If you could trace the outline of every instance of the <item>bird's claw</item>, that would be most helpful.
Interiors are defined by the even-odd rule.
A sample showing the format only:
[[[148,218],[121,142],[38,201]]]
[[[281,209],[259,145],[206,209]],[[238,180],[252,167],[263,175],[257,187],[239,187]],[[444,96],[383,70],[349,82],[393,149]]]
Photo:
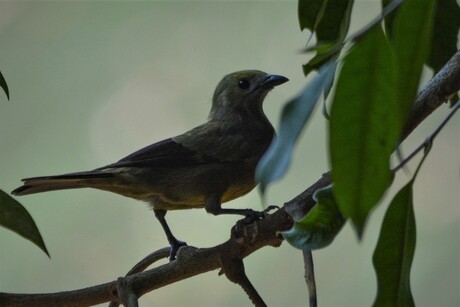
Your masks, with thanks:
[[[268,215],[269,212],[275,209],[279,209],[279,207],[274,205],[271,205],[262,211],[260,211],[250,210],[246,216],[242,220],[243,223],[245,224],[249,224],[259,220],[263,218]]]
[[[276,209],[277,210],[281,209],[280,208],[280,207],[275,205],[271,205],[269,206],[264,210],[263,211],[266,215],[271,211]]]
[[[169,257],[170,262],[176,260],[176,256],[179,249],[184,246],[187,246],[187,243],[183,241],[177,240],[171,244],[171,247]]]
[[[263,211],[258,211],[252,210],[240,221],[244,224],[250,224],[263,218],[265,214],[264,213]]]

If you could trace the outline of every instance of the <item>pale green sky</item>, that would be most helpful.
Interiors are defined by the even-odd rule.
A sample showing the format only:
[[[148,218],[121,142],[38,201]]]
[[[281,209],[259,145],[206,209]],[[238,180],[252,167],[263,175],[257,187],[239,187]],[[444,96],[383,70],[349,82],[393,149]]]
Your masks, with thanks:
[[[18,186],[21,178],[91,169],[113,162],[135,150],[193,127],[206,119],[214,87],[224,74],[241,69],[258,69],[287,76],[292,80],[269,94],[264,109],[276,127],[282,104],[299,92],[305,83],[301,68],[307,57],[298,53],[305,43],[307,34],[299,31],[295,1],[199,2],[10,2],[0,1],[0,68],[10,87],[11,103],[0,94],[0,137],[1,159],[0,187],[8,192]],[[84,287],[112,280],[126,273],[133,264],[153,250],[167,245],[163,232],[148,207],[136,201],[105,192],[90,190],[72,190],[35,195],[19,198],[36,220],[52,257],[50,261],[37,247],[4,229],[0,229],[0,290],[6,292],[54,292]],[[417,248],[412,272],[414,297],[418,306],[455,306],[460,304],[459,231],[459,195],[458,191],[459,121],[454,119],[439,136],[421,172],[416,185]],[[314,253],[320,305],[325,306],[369,306],[373,301],[376,283],[371,258],[386,203],[373,213],[363,243],[358,243],[350,226],[346,226],[330,247]],[[279,249],[265,248],[245,260],[248,275],[269,306],[305,306],[307,299],[301,253],[284,243]],[[245,294],[216,271],[187,280],[146,295],[141,300],[142,306],[251,306]],[[280,204],[292,198],[316,180],[328,167],[326,148],[326,122],[317,111],[297,148],[291,171],[282,181],[269,189],[269,204]],[[170,212],[168,220],[178,237],[195,246],[203,247],[217,244],[227,239],[236,217],[214,217],[201,210]],[[378,1],[357,1],[352,24],[353,29],[378,14]],[[406,153],[423,139],[447,112],[444,108],[432,116],[406,144]],[[226,206],[261,208],[257,190]],[[397,180],[402,183],[409,177],[401,173]]]

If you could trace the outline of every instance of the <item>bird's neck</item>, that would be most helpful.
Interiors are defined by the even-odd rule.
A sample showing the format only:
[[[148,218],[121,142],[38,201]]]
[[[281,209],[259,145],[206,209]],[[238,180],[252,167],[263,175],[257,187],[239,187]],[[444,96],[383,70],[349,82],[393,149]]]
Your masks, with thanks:
[[[258,103],[252,103],[248,105],[239,105],[237,106],[223,103],[217,106],[215,104],[211,109],[208,118],[210,121],[214,121],[231,122],[238,123],[252,121],[258,121],[265,122],[269,123],[267,118],[263,111],[262,106],[262,102]]]

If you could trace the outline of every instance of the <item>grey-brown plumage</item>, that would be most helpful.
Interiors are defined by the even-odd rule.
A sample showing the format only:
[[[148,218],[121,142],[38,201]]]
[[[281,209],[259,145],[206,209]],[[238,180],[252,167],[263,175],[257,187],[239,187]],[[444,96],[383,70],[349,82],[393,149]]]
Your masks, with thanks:
[[[262,103],[267,93],[274,87],[287,81],[285,77],[267,74],[260,71],[253,70],[236,72],[225,76],[215,90],[212,106],[207,122],[181,135],[161,141],[146,147],[112,164],[91,171],[74,173],[55,176],[38,177],[23,179],[24,185],[14,190],[13,195],[24,195],[54,190],[81,188],[93,188],[112,192],[148,202],[153,208],[156,216],[160,221],[173,248],[171,258],[182,243],[174,238],[164,219],[166,210],[184,209],[205,207],[207,211],[216,215],[225,213],[247,215],[254,211],[247,209],[221,209],[221,203],[237,198],[249,192],[255,187],[254,174],[257,163],[270,144],[275,131],[262,110]]]

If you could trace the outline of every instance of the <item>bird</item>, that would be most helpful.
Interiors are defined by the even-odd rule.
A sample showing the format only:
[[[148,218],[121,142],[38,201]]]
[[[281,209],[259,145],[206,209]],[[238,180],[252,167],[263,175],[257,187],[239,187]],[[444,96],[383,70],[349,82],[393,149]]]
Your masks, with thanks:
[[[241,215],[247,217],[256,216],[260,212],[250,209],[222,208],[221,204],[247,194],[256,186],[255,171],[258,162],[269,147],[275,134],[275,130],[263,111],[263,102],[267,94],[275,87],[289,81],[285,76],[266,73],[258,70],[244,70],[225,75],[214,91],[211,108],[206,122],[182,134],[155,143],[139,150],[114,163],[88,171],[69,173],[61,175],[36,177],[22,179],[23,185],[12,191],[13,195],[19,196],[55,190],[83,188],[92,188],[111,192],[146,202],[150,205],[164,232],[171,247],[169,259],[174,261],[178,249],[187,244],[175,238],[165,219],[166,212],[170,210],[203,208],[212,215],[229,214]]]

